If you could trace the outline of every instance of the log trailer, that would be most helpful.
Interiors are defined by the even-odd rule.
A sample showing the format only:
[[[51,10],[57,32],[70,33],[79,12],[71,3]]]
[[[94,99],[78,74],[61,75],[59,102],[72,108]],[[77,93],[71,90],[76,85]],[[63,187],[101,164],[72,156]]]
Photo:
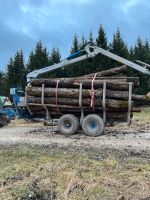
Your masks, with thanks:
[[[80,83],[79,88],[79,99],[78,99],[81,112],[80,113],[80,117],[77,118],[74,113],[69,113],[62,116],[58,119],[58,131],[62,133],[62,134],[69,135],[73,134],[78,131],[79,125],[80,125],[85,133],[86,135],[93,136],[98,136],[102,134],[103,133],[106,122],[106,99],[107,85],[105,81],[103,82],[103,86],[102,107],[102,116],[97,115],[92,112],[87,115],[86,116],[82,107],[82,83]],[[71,55],[66,59],[57,64],[39,69],[32,72],[28,73],[26,77],[28,83],[27,88],[30,84],[30,80],[31,81],[39,76],[38,75],[68,66],[81,61],[90,59],[95,57],[96,55],[101,54],[116,61],[132,68],[142,73],[150,75],[150,65],[141,61],[137,60],[136,63],[123,58],[108,51],[96,46],[92,46],[88,45],[81,51],[79,51]],[[50,111],[48,110],[47,106],[44,102],[44,98],[45,86],[46,85],[42,84],[41,91],[41,101],[40,105],[44,108],[46,120],[52,120]],[[129,83],[128,100],[128,111],[127,122],[130,123],[131,121],[131,117],[132,87],[132,83]],[[27,91],[25,91],[25,95],[24,102],[25,106],[28,111],[30,116],[33,116],[33,113],[28,102],[28,96]],[[15,95],[19,96],[17,94],[17,90],[13,88],[11,88],[11,95],[15,96]],[[16,102],[14,102],[16,106],[17,109],[17,105],[18,106]],[[93,85],[94,78],[93,79],[92,83]]]

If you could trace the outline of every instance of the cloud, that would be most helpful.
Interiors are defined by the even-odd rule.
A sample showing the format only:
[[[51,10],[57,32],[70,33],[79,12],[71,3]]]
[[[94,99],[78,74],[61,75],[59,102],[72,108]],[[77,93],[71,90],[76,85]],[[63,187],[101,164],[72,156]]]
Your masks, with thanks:
[[[145,4],[143,3],[147,1],[144,0],[126,0],[122,5],[122,11],[123,9],[124,13],[127,13],[131,11],[133,10],[131,9],[135,9],[135,7],[140,5],[141,4]]]
[[[96,37],[100,23],[104,25],[110,43],[113,34],[119,26],[125,40],[130,44],[133,44],[139,35],[150,40],[149,32],[150,30],[150,15],[149,11],[150,7],[150,1],[146,0],[80,0],[20,0],[10,0],[4,1],[0,0],[1,5],[0,10],[0,25],[1,29],[0,34],[0,68],[5,69],[8,61],[11,56],[13,56],[18,49],[23,49],[27,60],[30,51],[35,47],[37,41],[41,39],[44,44],[50,50],[53,46],[60,47],[62,55],[65,57],[69,54],[69,50],[72,44],[72,40],[75,33],[79,34],[79,40],[84,32],[87,39],[89,36],[89,32],[92,31]]]

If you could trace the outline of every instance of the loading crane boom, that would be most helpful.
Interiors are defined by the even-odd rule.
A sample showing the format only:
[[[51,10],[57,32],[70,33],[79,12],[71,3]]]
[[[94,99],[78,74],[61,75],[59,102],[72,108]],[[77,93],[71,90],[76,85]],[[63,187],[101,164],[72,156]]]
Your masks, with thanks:
[[[79,51],[73,54],[64,60],[57,64],[56,64],[46,67],[36,70],[27,74],[26,79],[27,77],[27,82],[30,82],[32,78],[36,78],[38,75],[58,69],[81,61],[86,60],[90,58],[94,58],[96,55],[101,54],[118,62],[126,65],[142,73],[150,75],[150,65],[147,64],[138,60],[137,61],[138,64],[135,63],[119,56],[112,53],[99,47],[87,45],[82,51]],[[84,55],[80,55],[83,53],[84,53]],[[76,57],[77,56],[79,57]],[[140,64],[142,65],[139,65]]]

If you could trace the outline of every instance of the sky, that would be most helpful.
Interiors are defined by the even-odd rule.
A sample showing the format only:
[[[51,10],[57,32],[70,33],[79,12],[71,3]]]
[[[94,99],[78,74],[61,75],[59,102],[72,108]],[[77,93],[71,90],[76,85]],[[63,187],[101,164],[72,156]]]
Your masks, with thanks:
[[[16,51],[22,49],[27,60],[29,54],[35,47],[36,43],[40,40],[47,47],[49,51],[54,47],[59,47],[63,58],[68,56],[69,54],[72,43],[73,37],[75,33],[81,38],[83,33],[87,39],[91,30],[96,38],[100,24],[102,24],[107,34],[110,43],[113,35],[119,27],[125,41],[130,45],[134,45],[139,36],[144,40],[150,40],[150,0],[4,0],[0,0],[0,70],[6,71],[8,62],[11,56],[15,55]]]

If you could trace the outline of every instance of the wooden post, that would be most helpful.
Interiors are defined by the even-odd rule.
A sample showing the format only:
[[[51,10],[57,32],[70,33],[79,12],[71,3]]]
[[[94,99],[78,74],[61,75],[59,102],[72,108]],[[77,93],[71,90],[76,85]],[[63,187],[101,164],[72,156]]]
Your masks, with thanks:
[[[129,91],[128,104],[128,114],[127,121],[130,125],[131,123],[131,115],[132,101],[131,103],[132,99],[132,89],[133,83],[131,82],[129,82]]]

